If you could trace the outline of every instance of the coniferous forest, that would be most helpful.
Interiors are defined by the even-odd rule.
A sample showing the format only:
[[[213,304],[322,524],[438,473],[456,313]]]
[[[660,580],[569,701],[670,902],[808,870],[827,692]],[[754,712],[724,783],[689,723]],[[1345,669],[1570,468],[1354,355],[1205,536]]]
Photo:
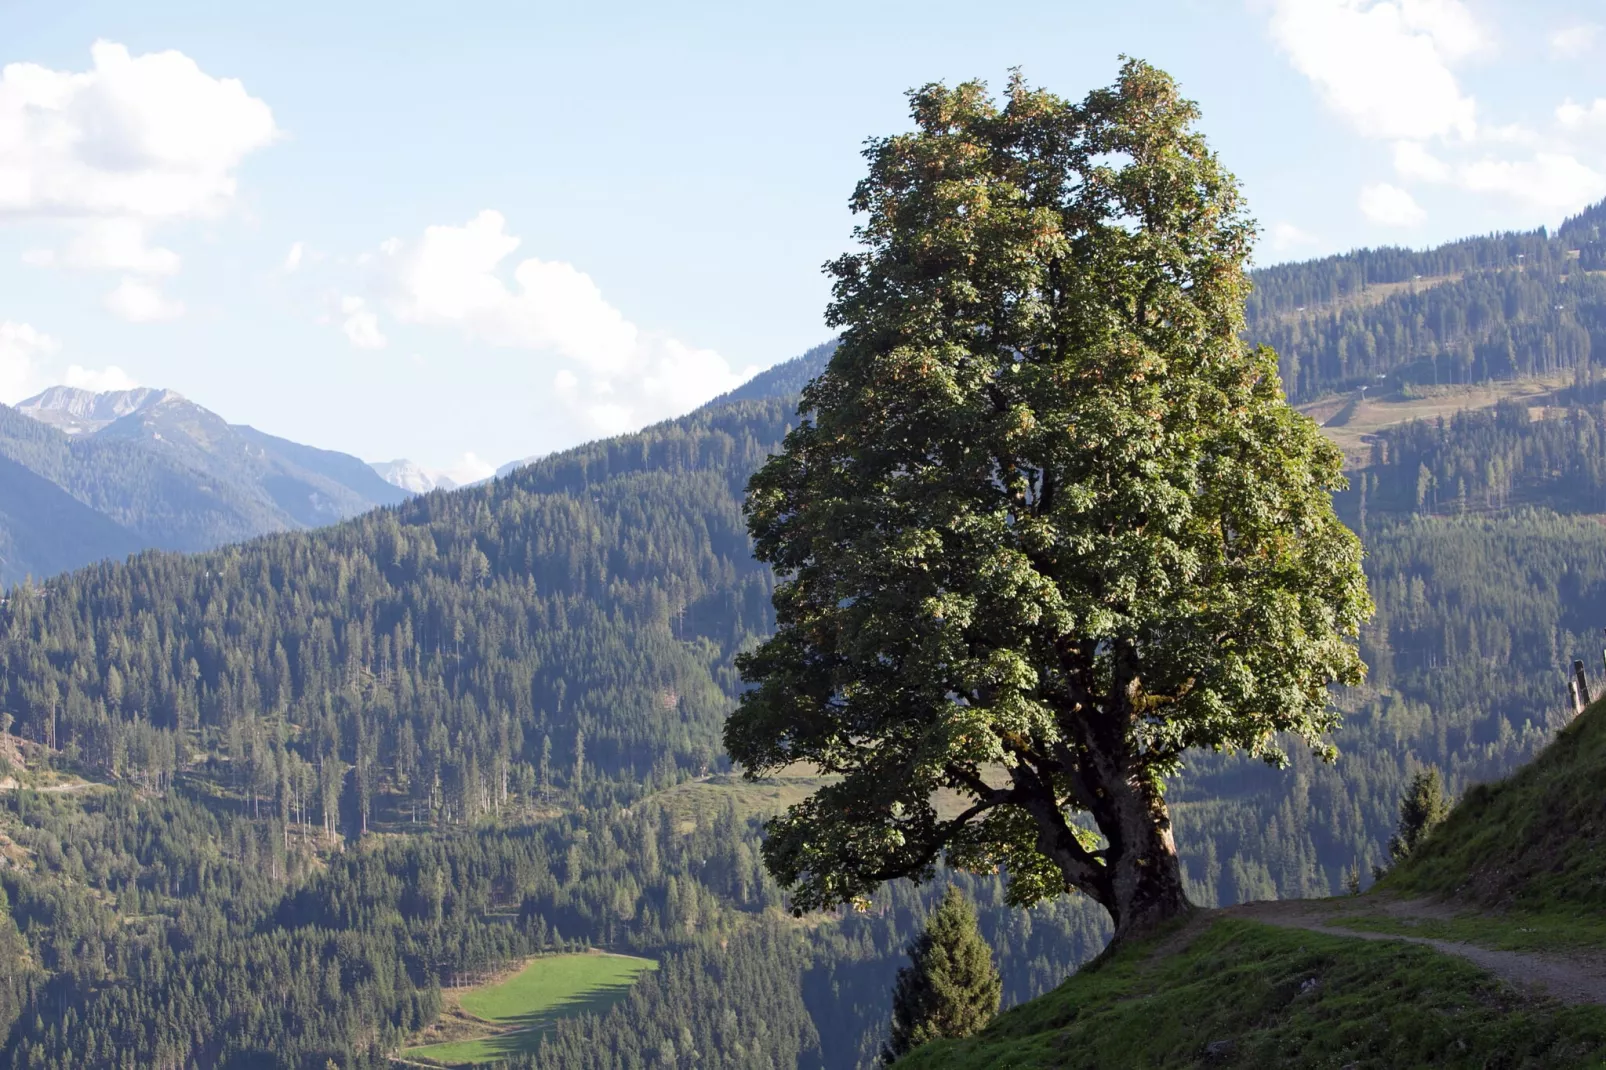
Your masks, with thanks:
[[[197,555],[148,552],[10,589],[0,610],[0,751],[11,786],[0,798],[0,1063],[18,1067],[379,1066],[440,1012],[443,994],[537,952],[598,947],[659,961],[612,1011],[567,1019],[525,1064],[542,1067],[866,1067],[885,1040],[892,982],[940,889],[889,885],[862,911],[796,919],[760,862],[762,804],[720,753],[720,730],[741,686],[732,660],[770,630],[772,576],[753,561],[741,511],[744,483],[796,421],[797,390],[830,354],[825,346],[687,417],[547,458],[486,485],[423,496],[325,529],[279,534]],[[1512,769],[1548,740],[1564,714],[1564,666],[1598,662],[1606,592],[1606,410],[1595,384],[1606,361],[1606,258],[1595,209],[1556,231],[1472,239],[1433,251],[1376,250],[1260,271],[1251,303],[1250,339],[1275,346],[1294,401],[1361,388],[1384,394],[1547,374],[1559,384],[1541,413],[1519,403],[1379,431],[1338,507],[1363,540],[1377,613],[1360,638],[1369,680],[1332,696],[1347,715],[1333,766],[1297,750],[1284,770],[1216,754],[1196,755],[1170,789],[1190,893],[1200,903],[1340,892],[1345,871],[1385,863],[1402,792],[1423,763],[1440,767],[1452,792]],[[1101,948],[1109,923],[1090,903],[1068,898],[1024,911],[1006,907],[1002,877],[951,874],[972,899],[999,966],[1006,1006],[1045,992]]]

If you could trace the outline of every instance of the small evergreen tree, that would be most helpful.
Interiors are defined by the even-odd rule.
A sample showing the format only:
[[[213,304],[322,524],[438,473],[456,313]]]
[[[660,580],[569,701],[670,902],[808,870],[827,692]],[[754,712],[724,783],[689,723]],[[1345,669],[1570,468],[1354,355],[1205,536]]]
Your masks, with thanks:
[[[959,1038],[978,1032],[994,1017],[1001,1003],[1001,982],[988,944],[978,931],[975,914],[968,900],[957,887],[950,885],[925,929],[910,949],[911,965],[900,970],[894,987],[891,1037],[883,1049],[883,1062],[889,1064],[924,1042],[940,1037]]]
[[[1415,773],[1400,804],[1400,820],[1397,833],[1389,842],[1389,853],[1395,863],[1402,861],[1413,851],[1432,829],[1448,815],[1451,803],[1443,788],[1441,777],[1437,767],[1430,766]]]

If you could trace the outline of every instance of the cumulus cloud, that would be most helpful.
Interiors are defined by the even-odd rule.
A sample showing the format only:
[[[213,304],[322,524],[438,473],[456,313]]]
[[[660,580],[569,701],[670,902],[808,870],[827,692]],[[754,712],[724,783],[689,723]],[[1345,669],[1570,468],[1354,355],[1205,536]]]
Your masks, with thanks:
[[[1581,57],[1593,50],[1599,37],[1601,27],[1596,24],[1578,24],[1555,30],[1550,37],[1550,47],[1553,54],[1561,59],[1573,59]]]
[[[176,252],[150,243],[152,229],[180,220],[217,217],[237,194],[236,170],[247,155],[273,142],[280,134],[267,103],[251,96],[238,80],[207,75],[192,58],[174,50],[133,56],[123,44],[95,42],[88,71],[59,71],[31,63],[12,63],[0,70],[0,220],[61,221],[72,235],[60,250],[34,250],[24,255],[29,263],[144,275],[171,275],[181,264]],[[182,313],[182,304],[164,300],[148,283],[125,283],[106,297],[107,307],[133,321],[164,319]]]
[[[123,369],[114,365],[99,370],[86,368],[80,365],[74,364],[68,367],[63,379],[65,385],[98,393],[110,391],[122,391],[136,389],[140,384]]]
[[[100,40],[91,49],[92,69],[85,72],[59,72],[32,63],[13,63],[0,70],[0,215],[31,217],[130,217],[154,220],[213,215],[222,210],[236,193],[235,169],[247,154],[272,142],[279,133],[268,105],[248,94],[239,80],[210,77],[191,59],[177,50],[134,56],[122,45]]]
[[[1280,221],[1270,227],[1268,236],[1270,247],[1277,252],[1288,252],[1315,243],[1316,237],[1291,223]]]
[[[0,403],[13,404],[35,392],[38,382],[38,361],[61,348],[58,341],[28,324],[5,320],[0,322]]]
[[[1359,207],[1363,215],[1374,222],[1391,227],[1411,227],[1425,221],[1426,214],[1408,191],[1386,183],[1374,183],[1362,188],[1359,199]]]
[[[461,226],[429,226],[416,242],[389,240],[373,261],[383,276],[386,308],[401,322],[453,329],[491,346],[528,350],[552,362],[552,392],[596,432],[616,433],[685,411],[742,382],[753,370],[736,371],[720,354],[638,326],[607,301],[592,278],[569,263],[528,258],[504,267],[520,244],[498,212],[485,210]]]
[[[169,249],[148,244],[147,225],[143,220],[128,218],[89,220],[75,225],[75,235],[60,252],[48,249],[28,251],[23,259],[30,264],[92,270],[110,270],[159,275],[168,275],[178,272],[181,257]]]
[[[110,312],[131,323],[155,322],[174,319],[184,315],[184,306],[182,302],[168,299],[152,284],[136,278],[126,276],[116,288],[105,296],[104,305]]]
[[[1606,99],[1597,98],[1588,105],[1581,105],[1567,98],[1556,110],[1556,118],[1559,125],[1566,130],[1573,131],[1606,128]]]
[[[1400,141],[1394,145],[1394,165],[1397,173],[1402,179],[1440,182],[1447,180],[1450,174],[1449,167],[1418,142]]]
[[[1483,49],[1488,41],[1482,28],[1460,0],[1401,0],[1373,3],[1366,0],[1276,0],[1271,21],[1272,37],[1294,66],[1312,82],[1327,105],[1363,135],[1391,139],[1420,139],[1453,135],[1471,139],[1477,129],[1475,101],[1461,89],[1450,65]]]
[[[342,299],[341,310],[345,317],[341,328],[348,341],[354,348],[372,350],[385,348],[389,341],[381,331],[376,313],[368,307],[365,300],[356,296],[347,296]]]
[[[1472,162],[1460,169],[1459,180],[1463,187],[1474,192],[1502,195],[1551,215],[1565,214],[1606,195],[1606,177],[1570,155],[1561,153],[1539,152],[1532,159],[1520,161],[1489,159]]]
[[[465,452],[456,462],[441,469],[435,470],[435,474],[447,476],[456,486],[464,486],[490,478],[495,474],[496,466],[479,457],[472,452]]]
[[[1583,143],[1577,135],[1606,127],[1606,100],[1582,106],[1568,99],[1556,111],[1554,127],[1547,131],[1520,122],[1497,125],[1479,122],[1476,100],[1458,82],[1455,66],[1491,46],[1489,35],[1462,0],[1272,0],[1271,35],[1295,68],[1308,78],[1326,105],[1362,136],[1393,141],[1394,182],[1372,182],[1361,191],[1359,205],[1366,218],[1386,226],[1411,227],[1425,220],[1426,213],[1407,186],[1438,183],[1500,200],[1555,221],[1606,194],[1606,178],[1591,165],[1598,147]],[[1551,36],[1556,53],[1577,54],[1593,46],[1598,27],[1572,26]]]
[[[304,255],[304,242],[297,241],[292,244],[286,255],[281,268],[284,274],[291,274],[299,269]]]

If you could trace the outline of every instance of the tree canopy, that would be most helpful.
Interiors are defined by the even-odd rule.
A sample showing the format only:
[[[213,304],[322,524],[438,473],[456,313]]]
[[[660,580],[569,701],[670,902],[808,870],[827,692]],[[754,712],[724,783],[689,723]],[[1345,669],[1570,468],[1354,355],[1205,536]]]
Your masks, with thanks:
[[[1326,700],[1330,681],[1358,682],[1363,667],[1351,638],[1370,611],[1358,541],[1334,516],[1331,494],[1344,485],[1339,452],[1284,401],[1273,352],[1240,342],[1252,232],[1235,183],[1194,128],[1198,112],[1163,71],[1128,60],[1117,83],[1074,104],[1013,77],[1001,106],[978,81],[911,92],[914,131],[869,143],[869,172],[852,197],[862,248],[828,265],[836,281],[829,319],[843,334],[828,367],[804,392],[801,424],[750,483],[746,514],[759,558],[776,568],[777,634],[739,661],[751,688],[726,727],[727,749],[752,777],[798,761],[841,776],[771,823],[765,858],[802,910],[852,900],[897,876],[929,877],[939,857],[963,868],[1006,867],[1018,904],[1080,890],[1107,907],[1121,936],[1187,909],[1161,786],[1191,747],[1241,749],[1276,762],[1283,732],[1318,746],[1337,721]],[[940,816],[935,797],[946,790],[965,799],[958,816]]]

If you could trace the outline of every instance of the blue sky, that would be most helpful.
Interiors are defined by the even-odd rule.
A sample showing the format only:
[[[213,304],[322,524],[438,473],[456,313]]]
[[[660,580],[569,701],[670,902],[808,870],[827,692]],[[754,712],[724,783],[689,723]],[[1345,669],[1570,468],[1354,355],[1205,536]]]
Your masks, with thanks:
[[[1203,129],[1242,182],[1264,233],[1261,263],[1387,242],[1419,246],[1475,232],[1551,224],[1606,194],[1606,11],[1599,3],[1497,3],[1480,0],[1272,0],[1148,3],[942,3],[689,4],[92,2],[0,0],[0,400],[15,401],[49,383],[170,386],[239,423],[379,461],[404,456],[464,474],[675,414],[826,337],[824,261],[847,248],[862,139],[906,127],[903,90],[931,80],[1003,79],[1009,67],[1068,97],[1111,82],[1123,52],[1164,66],[1203,107]]]

